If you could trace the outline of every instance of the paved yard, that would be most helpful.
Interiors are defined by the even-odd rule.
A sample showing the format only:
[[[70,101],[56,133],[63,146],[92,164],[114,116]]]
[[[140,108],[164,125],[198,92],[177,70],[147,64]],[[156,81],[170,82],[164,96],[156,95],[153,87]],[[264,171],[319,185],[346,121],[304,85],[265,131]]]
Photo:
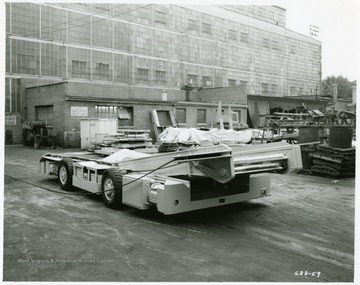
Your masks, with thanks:
[[[5,281],[207,281],[250,282],[254,281],[289,282],[353,282],[354,266],[354,209],[355,179],[341,179],[335,184],[328,178],[295,174],[286,175],[272,174],[272,197],[168,217],[153,211],[140,211],[132,208],[116,211],[104,207],[101,198],[96,196],[64,195],[47,191],[43,188],[61,191],[54,176],[38,174],[38,161],[42,154],[51,151],[46,149],[35,150],[29,147],[15,146],[5,146],[4,232],[4,254],[3,277]],[[75,190],[74,194],[85,194],[80,190]]]

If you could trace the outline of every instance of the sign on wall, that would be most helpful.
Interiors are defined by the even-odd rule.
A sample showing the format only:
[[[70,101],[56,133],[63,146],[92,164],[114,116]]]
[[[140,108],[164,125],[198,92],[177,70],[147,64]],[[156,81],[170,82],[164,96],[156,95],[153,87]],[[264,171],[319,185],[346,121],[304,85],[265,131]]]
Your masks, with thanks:
[[[71,116],[87,117],[88,115],[88,107],[82,107],[76,106],[72,106],[71,109]]]
[[[5,125],[16,125],[16,116],[5,116]]]

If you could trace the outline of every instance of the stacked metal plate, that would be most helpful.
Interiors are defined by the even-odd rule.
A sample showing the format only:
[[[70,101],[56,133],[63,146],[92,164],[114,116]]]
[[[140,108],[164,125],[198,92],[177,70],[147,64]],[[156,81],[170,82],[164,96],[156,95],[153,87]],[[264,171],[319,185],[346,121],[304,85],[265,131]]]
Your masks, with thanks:
[[[335,148],[328,145],[318,145],[315,152],[313,154],[313,164],[310,170],[314,173],[318,173],[326,175],[333,177],[355,177],[355,162],[356,158],[355,152],[355,148],[349,148],[345,149],[339,148]]]

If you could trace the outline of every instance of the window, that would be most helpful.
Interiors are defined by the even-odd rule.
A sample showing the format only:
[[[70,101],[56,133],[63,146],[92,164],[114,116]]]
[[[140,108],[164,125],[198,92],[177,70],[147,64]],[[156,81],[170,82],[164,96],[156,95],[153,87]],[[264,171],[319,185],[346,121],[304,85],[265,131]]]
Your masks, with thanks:
[[[36,116],[36,120],[39,121],[44,121],[47,127],[48,126],[53,126],[53,105],[48,105],[46,106],[36,106],[35,108]]]
[[[95,70],[94,79],[98,79],[109,80],[110,78],[110,66],[109,64],[101,63],[95,63]]]
[[[145,6],[137,5],[138,4],[134,5],[135,11],[131,12],[133,13],[130,13],[134,15],[134,19],[136,19],[136,21],[145,24],[149,24],[151,19],[151,8],[149,5]],[[125,9],[125,11],[118,14],[116,15],[125,15],[129,13],[129,11],[126,11]],[[121,6],[123,5],[118,5]]]
[[[111,21],[108,21],[103,19],[100,21],[95,19],[92,23],[92,38],[91,36],[92,45],[97,46],[103,47],[110,48],[112,47],[113,33],[113,26]]]
[[[202,32],[207,34],[211,34],[211,25],[206,23],[202,23]]]
[[[156,70],[155,71],[155,82],[153,83],[160,85],[166,85],[166,71]]]
[[[184,108],[177,108],[176,111],[176,120],[178,124],[186,124],[186,109]]]
[[[34,55],[24,54],[17,54],[16,57],[16,65],[19,66],[23,65],[22,70],[23,71],[22,73],[30,74],[34,74],[36,66],[35,57]]]
[[[276,84],[271,84],[271,96],[276,96],[277,95],[278,87]]]
[[[12,72],[15,73],[38,75],[40,74],[40,62],[39,58],[40,52],[40,44],[34,42],[26,41],[11,39],[12,65]]]
[[[303,88],[300,87],[299,90],[298,96],[299,94],[299,96],[303,95]]]
[[[206,109],[198,109],[197,112],[197,123],[200,124],[206,124]]]
[[[261,86],[261,95],[269,95],[269,84],[265,83],[262,83]]]
[[[96,3],[92,4],[92,11],[95,12],[97,13],[95,14],[108,15],[112,15],[112,11],[113,9],[112,4],[94,4]]]
[[[268,48],[269,48],[269,39],[263,38],[262,45],[263,47]]]
[[[197,21],[188,19],[188,24],[187,29],[191,31],[198,31],[198,28]]]
[[[95,107],[96,118],[103,118],[118,119],[118,126],[133,126],[133,107],[128,107],[108,106],[103,106],[99,105]]]
[[[40,10],[39,5],[35,4],[25,3],[11,3],[11,15],[10,19],[6,19],[9,21],[11,18],[12,33],[18,35],[25,35],[31,37],[39,37],[39,24]]]
[[[12,79],[6,78],[5,81],[5,112],[10,112],[12,111],[11,100],[12,95],[10,89],[10,80]]]
[[[296,46],[294,45],[290,45],[290,52],[291,54],[295,54],[296,52],[295,53],[296,49]]]
[[[290,96],[296,96],[296,90],[294,86],[290,86]]]
[[[212,85],[211,78],[210,76],[203,76],[202,79],[202,86],[210,86]]]
[[[167,16],[165,12],[157,11],[155,11],[155,23],[160,25],[165,26],[167,25]]]
[[[237,39],[237,34],[235,30],[233,30],[229,29],[228,34],[229,39],[236,41]]]
[[[247,81],[240,80],[240,85],[245,86],[247,85]]]
[[[236,79],[228,79],[228,86],[236,86]]]
[[[249,82],[241,80],[240,81],[240,86],[244,88],[245,88],[245,92],[247,93],[247,83]]]
[[[137,83],[148,84],[149,82],[149,71],[148,69],[138,68],[137,69]]]
[[[188,80],[188,84],[190,85],[194,85],[197,86],[198,84],[198,75],[192,74],[188,74],[187,76]]]
[[[111,118],[113,119],[118,118],[117,109],[119,107],[115,106],[95,106],[95,111],[97,119],[98,118]]]
[[[91,16],[85,16],[82,14],[70,12],[68,12],[68,18],[69,16],[68,25],[68,39],[70,43],[75,43],[79,44],[90,45],[90,40],[91,36],[90,34],[91,28],[90,30],[91,22]]]
[[[278,50],[279,46],[278,42],[276,41],[272,41],[271,49],[272,48],[274,50]]]
[[[235,121],[239,123],[242,123],[243,122],[242,117],[242,110],[233,110],[231,111],[236,114],[232,114],[236,116],[233,116],[233,121]]]
[[[157,115],[160,126],[171,126],[173,125],[171,117],[170,111],[166,110],[156,110]]]
[[[133,118],[133,107],[118,107],[118,113],[117,111],[118,117],[118,125],[121,126],[132,126],[134,125]]]
[[[240,41],[244,43],[248,43],[248,34],[247,33],[243,33],[243,31],[240,35]]]
[[[20,79],[14,79],[6,78],[5,83],[5,112],[21,112],[20,103]]]
[[[66,41],[66,12],[52,7],[42,6],[41,9],[41,38],[60,41]]]
[[[87,73],[87,66],[85,61],[72,60],[72,77],[77,78],[83,78],[83,75]]]
[[[51,44],[41,44],[41,74],[45,76],[54,76],[64,78],[66,69],[66,57],[65,55],[66,51],[65,47]]]

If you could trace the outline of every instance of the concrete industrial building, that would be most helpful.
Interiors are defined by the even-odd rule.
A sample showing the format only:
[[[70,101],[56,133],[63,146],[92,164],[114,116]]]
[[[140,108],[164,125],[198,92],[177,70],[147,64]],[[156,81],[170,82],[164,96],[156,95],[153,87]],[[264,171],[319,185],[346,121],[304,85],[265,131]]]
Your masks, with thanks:
[[[321,74],[321,42],[285,28],[285,9],[275,6],[195,6],[141,4],[33,3],[6,3],[6,130],[12,131],[12,141],[21,142],[21,123],[25,120],[38,120],[46,118],[50,128],[54,128],[51,118],[55,116],[51,102],[43,99],[30,107],[35,110],[29,110],[25,98],[27,88],[63,82],[79,88],[86,85],[99,93],[91,95],[98,98],[97,105],[88,105],[86,95],[80,89],[74,92],[82,96],[83,103],[76,106],[86,108],[85,114],[102,117],[106,110],[119,106],[130,98],[135,105],[122,107],[133,107],[140,101],[144,104],[158,102],[162,106],[169,104],[179,116],[187,113],[190,118],[181,118],[190,126],[198,125],[191,118],[196,118],[191,112],[198,112],[195,107],[191,110],[181,107],[179,113],[174,102],[193,101],[193,107],[196,101],[211,105],[211,100],[197,94],[211,88],[237,86],[243,91],[231,102],[241,108],[247,104],[246,95],[252,95],[281,97],[286,96],[315,95],[320,86]],[[201,122],[211,122],[212,111],[201,112]],[[212,109],[216,108],[218,100],[229,101],[219,91],[219,98],[213,102]],[[133,124],[125,127],[140,128],[143,125]],[[197,90],[203,88],[200,92],[184,91],[188,88]],[[94,112],[99,106],[104,112]],[[187,92],[192,93],[189,100]]]

